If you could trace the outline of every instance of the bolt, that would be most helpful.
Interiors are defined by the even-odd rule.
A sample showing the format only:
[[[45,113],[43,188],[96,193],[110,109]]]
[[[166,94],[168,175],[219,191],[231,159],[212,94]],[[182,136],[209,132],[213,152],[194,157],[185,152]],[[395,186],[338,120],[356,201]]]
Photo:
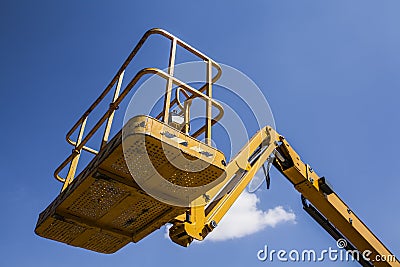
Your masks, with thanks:
[[[313,171],[313,170],[311,166],[308,166],[308,168],[311,174]]]
[[[213,219],[210,223],[210,225],[212,228],[213,229],[217,227],[217,224]]]

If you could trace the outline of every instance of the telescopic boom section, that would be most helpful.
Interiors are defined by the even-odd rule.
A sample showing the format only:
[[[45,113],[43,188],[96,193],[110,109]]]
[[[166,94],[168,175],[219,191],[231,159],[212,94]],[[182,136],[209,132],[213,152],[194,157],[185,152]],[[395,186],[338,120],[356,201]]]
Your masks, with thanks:
[[[227,177],[225,181],[208,193],[215,197],[211,203],[203,207],[193,207],[190,212],[193,216],[178,216],[170,230],[170,236],[173,241],[186,247],[194,239],[201,240],[213,230],[254,176],[263,163],[273,156],[273,165],[294,185],[295,189],[301,193],[304,208],[334,239],[344,238],[347,242],[345,249],[352,250],[356,260],[363,266],[400,266],[399,262],[395,257],[385,246],[368,228],[357,216],[347,204],[343,202],[328,183],[325,177],[321,177],[307,164],[301,161],[300,157],[284,138],[277,133],[270,126],[259,131],[227,166],[226,171]]]
[[[276,157],[273,164],[294,186],[296,190],[302,194],[304,209],[332,235],[335,239],[344,238],[347,240],[347,244],[346,249],[350,250],[357,249],[360,254],[358,255],[359,261],[363,266],[400,266],[399,262],[395,257],[385,246],[360,219],[348,205],[341,199],[327,182],[325,177],[321,177],[307,164],[301,161],[300,157],[284,138],[280,136],[280,144],[276,150],[282,157]],[[307,204],[306,199],[312,204]]]

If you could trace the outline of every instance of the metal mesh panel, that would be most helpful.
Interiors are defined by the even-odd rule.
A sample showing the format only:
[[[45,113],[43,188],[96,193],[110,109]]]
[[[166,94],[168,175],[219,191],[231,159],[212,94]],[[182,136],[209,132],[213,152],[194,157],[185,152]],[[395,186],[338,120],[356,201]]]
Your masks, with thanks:
[[[127,238],[119,237],[106,233],[102,232],[98,232],[94,234],[93,234],[83,246],[88,249],[91,250],[104,253],[112,253],[114,252],[125,245],[131,241]]]
[[[207,162],[180,151],[180,150],[169,145],[165,144],[154,138],[147,136],[145,143],[143,137],[137,137],[139,140],[134,137],[129,137],[134,140],[129,140],[130,145],[125,147],[125,156],[121,155],[113,161],[111,165],[114,171],[121,172],[125,174],[129,173],[127,165],[128,163],[132,176],[141,175],[136,178],[143,180],[152,177],[157,171],[165,179],[176,185],[184,187],[194,187],[206,185],[216,180],[223,172],[223,170]],[[181,159],[187,163],[179,168],[173,164]],[[125,162],[125,157],[127,162]]]
[[[80,196],[74,200],[74,202],[66,209],[70,212],[80,217],[84,217],[92,219],[97,219],[101,217],[111,209],[114,205],[118,203],[124,198],[128,195],[128,192],[119,187],[116,183],[111,182],[103,180],[95,180],[90,187],[86,191],[82,192]]]
[[[67,222],[55,219],[52,219],[52,223],[43,231],[42,235],[46,237],[47,238],[55,240],[66,243],[70,243],[78,236],[85,231],[86,228],[71,222]]]

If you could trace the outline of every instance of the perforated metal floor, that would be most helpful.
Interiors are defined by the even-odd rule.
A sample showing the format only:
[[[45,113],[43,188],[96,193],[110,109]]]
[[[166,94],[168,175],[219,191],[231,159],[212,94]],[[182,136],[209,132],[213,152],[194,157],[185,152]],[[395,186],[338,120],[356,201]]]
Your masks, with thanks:
[[[157,187],[159,180],[153,178],[155,173],[159,173],[165,179],[173,184],[192,188],[206,185],[211,187],[224,178],[224,157],[222,152],[208,146],[171,128],[152,118],[145,116],[139,116],[130,120],[126,125],[124,135],[120,132],[108,144],[105,149],[101,151],[66,189],[40,214],[35,231],[40,236],[68,244],[103,253],[112,253],[118,250],[130,242],[137,242],[176,217],[186,211],[187,207],[180,207],[165,203],[154,198],[146,193],[137,183],[135,179],[142,179],[162,193],[167,194],[171,193]],[[195,190],[191,194],[191,199],[199,197]],[[125,158],[122,151],[125,150]],[[122,144],[124,138],[124,149]]]

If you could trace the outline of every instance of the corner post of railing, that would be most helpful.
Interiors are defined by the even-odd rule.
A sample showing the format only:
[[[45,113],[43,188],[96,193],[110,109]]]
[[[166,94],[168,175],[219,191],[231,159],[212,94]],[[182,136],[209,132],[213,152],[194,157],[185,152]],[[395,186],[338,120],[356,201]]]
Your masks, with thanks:
[[[190,128],[190,112],[191,100],[188,100],[184,101],[184,130],[185,134],[189,134]]]
[[[118,99],[120,92],[125,71],[124,69],[119,76],[118,79],[111,104],[110,105],[110,112],[108,117],[107,120],[102,139],[100,150],[102,150],[105,146],[107,144],[111,129],[115,113],[115,111],[118,107],[113,106],[116,100]]]
[[[167,80],[166,91],[165,97],[164,100],[164,123],[168,124],[169,122],[169,114],[171,98],[172,91],[173,81],[171,78],[174,74],[175,61],[177,44],[177,39],[172,37],[171,44],[169,60],[168,73],[169,76]]]
[[[81,123],[81,124],[76,144],[72,152],[72,157],[67,175],[62,189],[63,192],[73,180],[74,179],[81,152],[82,149],[77,149],[81,142],[83,137],[86,124],[87,120],[88,117],[86,116]]]
[[[206,144],[211,145],[212,145],[211,135],[212,119],[212,104],[211,100],[212,96],[212,71],[213,65],[211,59],[208,59],[207,64],[207,69],[206,73],[207,77],[206,78],[207,84],[207,88],[206,93],[208,97],[206,105],[206,130],[205,134]]]

